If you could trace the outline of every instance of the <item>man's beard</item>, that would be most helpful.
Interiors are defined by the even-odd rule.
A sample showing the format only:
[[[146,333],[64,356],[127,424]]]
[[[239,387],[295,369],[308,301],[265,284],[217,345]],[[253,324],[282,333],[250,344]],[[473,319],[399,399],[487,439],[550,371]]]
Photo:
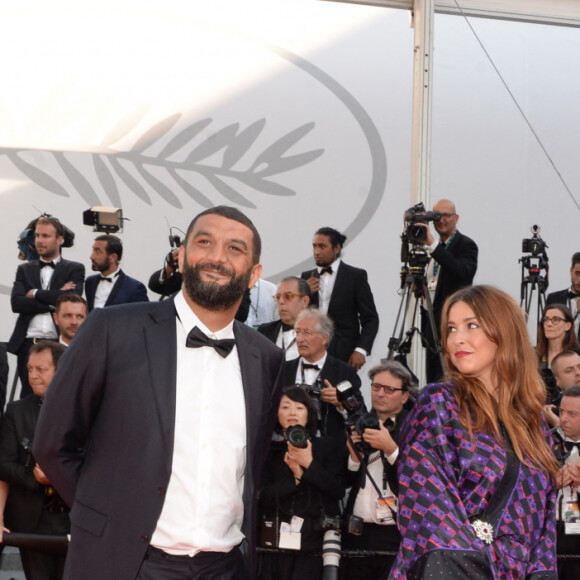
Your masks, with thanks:
[[[241,298],[248,287],[252,272],[250,267],[245,275],[236,276],[234,272],[219,264],[214,265],[199,263],[195,266],[190,266],[186,259],[183,264],[183,271],[182,273],[185,291],[192,301],[205,309],[213,311],[222,311],[227,310],[234,306]],[[200,273],[203,269],[207,270],[209,269],[231,277],[230,283],[223,285],[213,282],[206,282],[201,279]]]
[[[99,264],[94,262],[91,262],[91,268],[93,271],[104,272],[109,268],[110,264],[111,263],[107,261],[107,263],[103,263]]]

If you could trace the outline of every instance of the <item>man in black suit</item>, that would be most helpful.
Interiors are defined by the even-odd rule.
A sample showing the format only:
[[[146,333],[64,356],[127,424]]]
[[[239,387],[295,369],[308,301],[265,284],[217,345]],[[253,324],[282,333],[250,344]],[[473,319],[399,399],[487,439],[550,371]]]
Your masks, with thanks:
[[[346,237],[335,229],[328,227],[323,227],[316,232],[313,242],[313,254],[317,268],[302,273],[301,277],[308,281],[312,294],[311,304],[318,307],[332,319],[335,325],[335,334],[328,348],[329,354],[352,365],[357,371],[362,367],[370,354],[379,326],[379,320],[374,301],[365,270],[348,265],[341,260],[341,253]]]
[[[454,203],[446,199],[441,199],[434,204],[433,211],[440,211],[442,218],[434,223],[434,227],[439,236],[439,242],[434,238],[428,226],[424,224],[426,233],[425,244],[430,248],[431,260],[426,272],[427,282],[432,301],[437,340],[431,329],[426,310],[422,308],[421,313],[424,342],[427,346],[426,359],[427,382],[432,382],[440,380],[443,373],[441,362],[437,347],[440,343],[440,325],[442,308],[446,298],[462,287],[471,285],[477,269],[478,248],[475,242],[457,230],[458,215]]]
[[[568,306],[574,318],[574,323],[576,334],[580,337],[580,318],[579,314],[580,310],[579,306],[580,290],[580,252],[575,252],[572,257],[570,270],[571,282],[571,286],[567,289],[550,293],[547,297],[546,302],[547,305],[554,304],[562,304]]]
[[[244,293],[261,275],[259,234],[250,220],[235,208],[220,206],[205,210],[192,221],[178,256],[184,284],[177,296],[161,302],[132,304],[94,310],[75,336],[57,372],[39,420],[34,449],[35,457],[71,508],[72,537],[64,577],[71,579],[135,578],[141,580],[157,578],[192,579],[212,577],[231,580],[245,577],[244,568],[254,577],[256,513],[255,493],[279,404],[279,379],[284,358],[280,349],[252,329],[233,319]]]
[[[311,293],[307,281],[293,276],[284,278],[277,287],[275,298],[280,319],[262,324],[256,329],[284,351],[286,361],[299,357],[294,328],[295,321],[299,313],[309,306]]]
[[[379,419],[379,429],[365,429],[362,438],[365,444],[361,444],[361,437],[354,429],[351,436],[355,447],[348,441],[349,455],[347,484],[352,485],[344,515],[352,532],[343,535],[343,548],[349,550],[387,550],[396,552],[399,548],[400,536],[396,524],[398,484],[397,470],[398,440],[401,427],[412,405],[409,398],[413,383],[411,374],[400,362],[388,361],[370,369],[368,374],[371,381],[372,409]],[[387,578],[396,556],[373,556],[365,558],[345,559],[341,567],[344,580],[354,580],[370,578]],[[362,446],[365,452],[354,451]],[[365,468],[361,470],[361,458]]]
[[[43,216],[37,220],[35,231],[35,248],[40,258],[22,264],[18,267],[11,295],[12,310],[19,315],[12,335],[7,346],[9,352],[17,355],[18,372],[22,387],[20,395],[21,399],[31,393],[27,371],[28,355],[31,344],[40,339],[57,340],[57,332],[51,314],[59,296],[66,292],[73,292],[82,296],[85,274],[85,269],[82,264],[61,258],[61,247],[64,241],[64,227],[57,218]]]
[[[298,316],[295,325],[296,338],[300,357],[285,363],[284,378],[285,385],[299,384],[304,386],[313,397],[319,413],[319,435],[335,437],[344,442],[345,436],[344,416],[341,404],[338,399],[336,386],[343,381],[349,381],[358,392],[362,382],[353,367],[327,353],[327,347],[333,336],[333,323],[330,318],[317,308],[304,309]]]
[[[69,509],[53,488],[31,453],[31,448],[35,435],[35,430],[43,399],[55,372],[60,357],[65,351],[65,347],[53,341],[40,341],[31,346],[28,365],[29,379],[34,394],[8,405],[0,433],[0,480],[10,485],[4,511],[4,524],[11,532],[55,535],[64,536],[70,532]],[[30,580],[45,579],[56,580],[62,578],[65,558],[31,550],[27,548],[20,548],[20,553],[26,577]]]
[[[88,314],[88,307],[84,298],[76,294],[68,293],[60,297],[57,301],[53,315],[54,321],[59,330],[59,341],[63,346],[68,347],[73,338],[76,334],[81,324],[85,321]]]
[[[96,308],[128,303],[149,301],[144,284],[124,273],[119,264],[122,259],[123,251],[122,241],[115,235],[100,235],[94,241],[90,258],[93,270],[101,273],[86,278],[85,289],[89,312]]]

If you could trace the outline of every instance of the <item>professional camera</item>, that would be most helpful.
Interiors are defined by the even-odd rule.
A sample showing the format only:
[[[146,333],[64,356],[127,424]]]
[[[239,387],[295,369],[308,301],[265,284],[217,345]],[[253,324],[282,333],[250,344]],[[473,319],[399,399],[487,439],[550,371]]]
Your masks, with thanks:
[[[368,412],[364,403],[357,391],[349,381],[343,381],[337,385],[337,397],[340,402],[347,413],[347,417],[345,421],[345,426],[348,432],[353,426],[358,434],[362,436],[365,429],[380,429],[380,422],[376,414]],[[362,439],[361,442],[356,444],[357,450],[362,453],[368,453],[372,452],[372,448]]]
[[[533,225],[531,229],[532,233],[532,237],[527,239],[522,239],[522,253],[530,253],[534,257],[540,256],[545,250],[548,246],[544,241],[539,234],[540,230],[539,225]]]
[[[301,425],[294,425],[287,428],[285,436],[287,442],[295,447],[300,448],[307,448],[307,443],[310,438],[308,433],[306,429]]]
[[[322,550],[322,559],[323,563],[322,580],[338,580],[339,576],[340,561],[341,555],[341,522],[339,517],[333,517],[323,516],[322,521],[322,527],[324,531]]]
[[[425,226],[416,224],[422,223],[425,224],[431,221],[438,222],[441,218],[441,212],[435,211],[426,211],[423,203],[421,202],[405,211],[404,215],[405,225],[405,230],[404,235],[407,241],[413,244],[420,244],[424,243],[426,237]]]

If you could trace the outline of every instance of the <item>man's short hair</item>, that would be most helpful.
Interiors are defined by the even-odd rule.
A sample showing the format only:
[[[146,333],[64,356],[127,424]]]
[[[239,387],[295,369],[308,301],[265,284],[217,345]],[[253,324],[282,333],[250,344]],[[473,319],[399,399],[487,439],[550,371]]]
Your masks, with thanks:
[[[43,215],[36,220],[35,229],[39,225],[52,225],[56,231],[57,237],[63,237],[64,239],[65,233],[65,229],[59,219],[55,217]]]
[[[568,357],[575,356],[579,356],[577,352],[572,350],[564,350],[552,358],[551,367],[552,372],[554,375],[558,374],[559,370],[558,368],[563,359]]]
[[[75,293],[71,292],[67,292],[59,296],[56,302],[55,306],[55,310],[58,314],[61,304],[67,302],[76,303],[80,303],[84,305],[87,313],[88,313],[88,308],[86,300],[81,296]]]
[[[308,317],[315,318],[320,332],[324,334],[328,335],[328,342],[329,344],[334,334],[334,324],[331,318],[326,314],[314,306],[309,308],[306,308],[299,313],[296,319],[294,327],[301,320]]]
[[[117,258],[119,262],[121,261],[123,252],[123,247],[122,242],[120,238],[114,235],[110,234],[104,234],[96,237],[95,241],[106,241],[106,252],[108,256],[114,253],[117,254]]]
[[[289,276],[280,280],[279,284],[287,282],[297,282],[298,293],[308,297],[311,302],[312,294],[309,286],[305,279],[295,276]]]
[[[58,361],[62,355],[66,351],[66,347],[58,342],[54,341],[46,340],[41,340],[33,344],[32,344],[29,352],[29,356],[36,353],[40,353],[48,350],[51,354],[52,359],[55,369],[58,365]]]
[[[328,227],[320,227],[315,233],[315,235],[324,235],[329,237],[331,245],[335,247],[339,244],[342,250],[347,237],[334,228]]]
[[[383,372],[388,372],[402,381],[402,387],[404,391],[414,391],[414,384],[412,375],[409,370],[400,363],[393,360],[388,360],[372,367],[368,372],[369,379],[373,382],[376,375],[377,375]]]
[[[575,252],[572,257],[571,263],[571,267],[574,268],[575,265],[579,263],[580,263],[580,252]]]
[[[251,220],[237,208],[221,205],[205,210],[194,217],[189,226],[186,233],[184,244],[187,245],[189,237],[198,219],[206,215],[217,215],[241,223],[250,229],[253,234],[253,248],[252,257],[253,265],[259,264],[261,252],[261,238],[259,233]]]
[[[576,397],[576,398],[580,397],[580,385],[575,385],[563,391],[562,396],[563,397],[561,398],[570,396],[571,397]]]

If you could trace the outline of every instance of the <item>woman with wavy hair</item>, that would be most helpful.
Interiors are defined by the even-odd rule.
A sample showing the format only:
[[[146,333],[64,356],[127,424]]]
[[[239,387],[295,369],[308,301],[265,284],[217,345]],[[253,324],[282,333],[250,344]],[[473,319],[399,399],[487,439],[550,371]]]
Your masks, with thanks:
[[[536,352],[540,361],[541,368],[551,368],[551,364],[554,357],[564,350],[570,350],[578,352],[580,347],[574,326],[574,319],[570,310],[566,305],[560,304],[550,304],[545,308],[538,329]]]
[[[469,578],[556,579],[555,489],[554,478],[557,467],[549,442],[549,433],[541,417],[546,393],[538,370],[537,357],[528,337],[526,322],[518,305],[504,292],[489,286],[473,286],[458,291],[447,299],[442,312],[441,332],[448,382],[428,385],[421,394],[401,433],[399,475],[400,481],[398,522],[402,537],[400,550],[390,577],[415,579],[436,576],[447,580]]]

